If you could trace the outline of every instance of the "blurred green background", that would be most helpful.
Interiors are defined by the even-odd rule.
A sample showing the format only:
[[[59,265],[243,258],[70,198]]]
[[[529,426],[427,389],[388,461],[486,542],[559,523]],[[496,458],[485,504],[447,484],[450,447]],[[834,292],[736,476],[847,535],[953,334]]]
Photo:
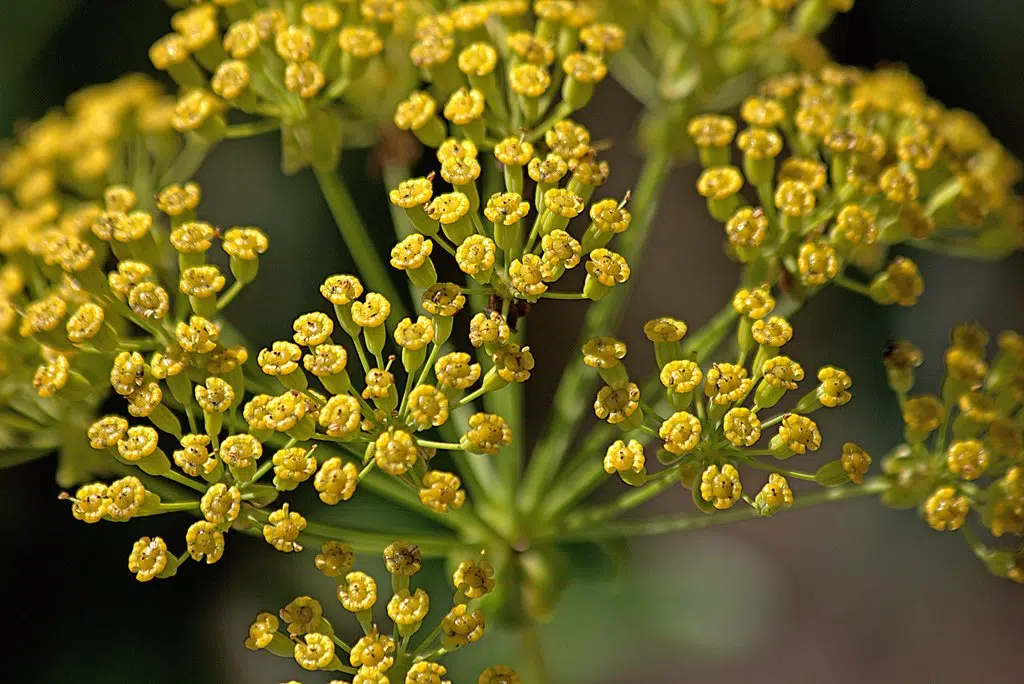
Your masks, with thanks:
[[[612,582],[591,571],[569,591],[554,623],[545,629],[558,683],[623,684],[709,680],[719,682],[1019,682],[1019,643],[1024,627],[1020,588],[990,577],[958,539],[932,532],[912,514],[889,511],[866,499],[688,535],[636,540],[626,577]],[[131,542],[143,533],[178,539],[185,529],[181,518],[87,527],[73,521],[53,481],[52,460],[0,474],[0,536],[4,540],[0,583],[15,635],[1,669],[4,682],[269,683],[304,674],[270,655],[249,653],[241,646],[251,616],[305,592],[331,602],[332,585],[311,568],[250,538],[232,537],[224,560],[212,567],[189,566],[171,581],[139,585],[126,570]],[[856,439],[878,456],[898,438],[897,411],[876,360],[889,337],[910,337],[929,357],[920,383],[935,388],[948,328],[961,319],[1020,329],[1024,316],[1024,257],[989,266],[917,253],[928,291],[914,310],[882,310],[838,288],[829,289],[798,316],[792,354],[811,367],[827,362],[848,368],[855,378],[855,402],[823,423],[824,451],[836,453],[844,440]],[[906,63],[945,104],[972,109],[1018,155],[1024,153],[1023,3],[1006,0],[858,0],[856,9],[830,29],[827,39],[838,60],[857,64]],[[318,306],[315,288],[326,274],[352,269],[311,176],[281,177],[274,137],[223,146],[200,171],[206,219],[221,225],[260,224],[272,238],[261,278],[238,299],[232,316],[256,345],[281,336],[296,313]],[[81,85],[149,69],[146,48],[167,30],[170,11],[157,1],[7,0],[0,30],[0,130],[6,137],[21,119],[37,117]],[[671,312],[696,326],[716,310],[735,284],[735,268],[721,256],[719,232],[691,191],[697,170],[683,167],[673,175],[621,336],[636,342],[642,320]],[[530,412],[539,421],[582,310],[576,304],[552,302],[530,319],[539,372],[529,386]],[[611,197],[631,187],[640,165],[629,142],[639,110],[611,85],[587,121],[600,139],[613,137]],[[386,206],[368,154],[352,152],[343,163],[366,215],[385,232]],[[481,645],[456,655],[452,675],[456,684],[472,681],[483,664],[516,661],[515,642],[495,630]],[[681,490],[659,500],[650,510],[663,512],[684,505],[689,495]],[[355,505],[340,515],[388,515],[370,505]],[[633,354],[636,372],[643,370],[644,354]]]

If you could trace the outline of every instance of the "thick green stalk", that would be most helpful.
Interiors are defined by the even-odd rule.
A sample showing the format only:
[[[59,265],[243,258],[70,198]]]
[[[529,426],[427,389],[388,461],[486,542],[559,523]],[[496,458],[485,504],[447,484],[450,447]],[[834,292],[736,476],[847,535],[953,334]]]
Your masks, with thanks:
[[[359,215],[358,210],[347,188],[337,172],[315,169],[315,174],[345,244],[354,262],[358,267],[360,275],[369,288],[385,296],[391,301],[393,309],[401,316],[407,315],[404,303],[366,226]]]
[[[525,476],[519,502],[521,509],[533,514],[557,473],[574,437],[575,429],[590,405],[589,401],[581,401],[593,379],[593,374],[583,363],[579,352],[571,355],[556,391],[546,429],[536,446]],[[642,249],[656,213],[662,189],[668,177],[672,162],[671,152],[666,147],[658,147],[647,160],[631,202],[634,208],[632,226],[619,237],[618,248],[635,270]],[[630,291],[631,281],[616,287],[608,296],[588,308],[579,340],[584,341],[598,334],[608,334],[615,330]]]
[[[613,538],[628,538],[639,535],[658,535],[717,526],[760,517],[759,512],[754,507],[745,506],[714,514],[692,513],[659,517],[647,520],[614,522],[597,525],[594,517],[587,511],[581,511],[579,515],[570,517],[562,529],[554,532],[551,536],[559,542],[594,541]],[[888,481],[881,478],[874,478],[861,485],[852,485],[827,489],[811,494],[796,497],[793,505],[783,511],[797,510],[823,503],[840,501],[882,493],[890,487]],[[611,513],[622,512],[617,509]]]
[[[523,662],[528,671],[526,680],[535,684],[550,684],[551,680],[548,670],[547,660],[543,649],[543,645],[536,625],[532,624],[523,628],[520,635],[521,639]]]

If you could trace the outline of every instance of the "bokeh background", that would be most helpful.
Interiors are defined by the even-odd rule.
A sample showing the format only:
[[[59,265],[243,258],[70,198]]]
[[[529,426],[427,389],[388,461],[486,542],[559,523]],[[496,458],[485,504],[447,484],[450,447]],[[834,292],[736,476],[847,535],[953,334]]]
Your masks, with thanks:
[[[717,682],[973,682],[998,684],[1020,681],[1020,641],[1024,631],[1023,589],[989,576],[958,539],[932,532],[912,514],[883,510],[874,501],[860,500],[687,535],[635,540],[629,567],[614,578],[597,566],[570,589],[555,621],[542,632],[556,658],[554,681],[560,684],[627,684],[713,680]],[[233,537],[223,561],[209,568],[191,565],[171,581],[139,585],[125,569],[130,543],[142,533],[179,538],[184,528],[180,519],[85,527],[72,519],[54,484],[52,459],[0,474],[0,585],[9,627],[0,678],[9,682],[271,683],[301,676],[295,668],[266,654],[251,655],[241,646],[248,622],[258,610],[277,607],[301,592],[330,598],[331,583],[251,538]],[[1024,324],[1024,257],[984,265],[917,253],[928,291],[913,310],[880,309],[839,288],[828,289],[797,316],[792,354],[812,368],[827,361],[849,369],[856,381],[855,402],[823,424],[826,453],[855,438],[878,456],[899,437],[898,414],[876,359],[889,337],[907,337],[920,344],[928,357],[920,383],[935,386],[949,326],[974,319],[995,330]],[[862,0],[831,29],[826,39],[838,60],[865,66],[904,62],[946,104],[971,109],[1018,155],[1024,154],[1024,42],[1024,3],[1006,0]],[[274,136],[223,146],[200,171],[206,217],[217,224],[260,224],[272,238],[262,277],[239,297],[232,315],[255,344],[262,344],[288,331],[293,314],[315,306],[316,287],[325,275],[352,268],[310,174],[282,178]],[[78,87],[148,68],[146,48],[166,31],[170,10],[155,0],[7,0],[0,28],[0,137],[8,135],[20,119],[37,117]],[[673,173],[621,335],[635,341],[643,320],[667,312],[698,325],[716,310],[735,284],[736,268],[721,256],[719,231],[691,192],[698,170],[686,166]],[[549,313],[530,317],[539,371],[529,386],[530,414],[539,421],[579,319],[580,307],[551,301]],[[610,194],[623,193],[636,177],[640,163],[630,143],[639,110],[624,93],[609,85],[588,122],[599,138],[616,137]],[[368,155],[355,152],[343,162],[366,217],[379,225],[388,218],[383,192]],[[497,630],[481,645],[453,658],[455,683],[469,682],[486,662],[516,662],[515,640]],[[689,497],[682,490],[658,500],[653,510],[671,511]],[[390,515],[368,501],[345,515]]]

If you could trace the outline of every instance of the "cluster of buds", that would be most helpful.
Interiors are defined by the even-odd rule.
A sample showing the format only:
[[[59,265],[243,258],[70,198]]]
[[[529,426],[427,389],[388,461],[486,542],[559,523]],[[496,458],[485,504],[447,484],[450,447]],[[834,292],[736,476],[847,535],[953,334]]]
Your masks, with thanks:
[[[720,362],[703,369],[685,343],[687,324],[670,316],[654,319],[644,325],[644,334],[653,343],[663,395],[645,399],[638,385],[632,382],[622,361],[627,351],[625,343],[610,337],[593,338],[583,346],[584,363],[598,370],[605,384],[598,392],[593,408],[597,417],[619,427],[630,441],[618,440],[609,446],[603,462],[606,473],[619,475],[626,484],[658,491],[676,481],[692,491],[697,508],[707,512],[731,508],[742,500],[766,517],[793,504],[793,495],[786,478],[811,481],[830,488],[849,481],[860,484],[872,460],[857,444],[845,444],[840,458],[824,464],[813,473],[780,468],[777,462],[820,449],[823,437],[810,414],[822,408],[840,407],[850,400],[851,379],[846,372],[828,365],[818,370],[816,387],[800,395],[790,410],[763,417],[798,389],[806,374],[800,363],[780,352],[794,334],[787,319],[772,314],[776,302],[766,287],[737,291],[732,304],[740,319],[737,333],[739,353],[735,363]],[[769,471],[771,476],[755,498],[743,494],[739,468]],[[651,474],[644,444],[657,440],[656,460],[664,468]],[[767,430],[777,425],[777,432],[768,439]]]
[[[104,247],[90,234],[90,225],[103,208],[96,200],[111,182],[134,183],[143,177],[160,177],[169,167],[182,143],[170,124],[173,101],[162,96],[159,85],[142,76],[127,76],[107,85],[89,87],[68,97],[64,110],[55,110],[25,128],[0,154],[0,366],[5,380],[5,398],[0,414],[4,427],[0,447],[20,449],[27,457],[49,453],[66,441],[58,425],[61,415],[83,421],[99,398],[89,391],[90,382],[100,382],[106,371],[100,358],[82,356],[72,369],[69,355],[83,331],[64,326],[73,319],[88,327],[92,309],[75,310],[90,301],[78,280],[80,271],[104,260]],[[63,456],[57,475],[62,484],[70,484],[95,466],[94,460],[81,451]],[[58,386],[75,399],[72,405],[52,397]],[[41,375],[34,372],[41,362],[49,369]],[[39,378],[41,392],[33,390],[33,376]],[[133,159],[130,169],[125,165],[125,153]]]
[[[172,32],[155,41],[149,53],[153,66],[171,76],[181,90],[174,112],[173,126],[201,148],[233,134],[225,118],[229,109],[260,118],[256,124],[281,129],[284,170],[293,171],[307,165],[332,169],[337,163],[342,141],[342,107],[358,113],[358,122],[380,122],[394,103],[388,92],[375,86],[381,82],[407,83],[413,72],[408,60],[394,58],[407,49],[413,24],[422,11],[419,3],[391,1],[340,3],[316,0],[302,3],[216,2],[197,3],[172,15]]]
[[[939,531],[961,531],[972,548],[994,574],[1024,583],[1024,547],[1018,540],[1024,534],[1024,335],[1008,330],[998,335],[996,356],[988,358],[989,334],[977,324],[961,324],[952,330],[951,343],[945,354],[946,374],[938,394],[909,394],[914,389],[915,369],[923,362],[921,351],[908,342],[893,342],[884,357],[889,383],[899,399],[905,429],[904,442],[883,459],[881,467],[892,485],[882,499],[891,506],[905,508],[917,507],[930,527]],[[971,510],[990,535],[996,539],[1009,535],[1018,539],[1014,549],[992,548],[978,540],[967,524]]]
[[[786,74],[763,83],[760,94],[746,100],[739,111],[746,128],[738,133],[733,118],[709,114],[693,119],[688,127],[705,170],[696,184],[713,217],[724,224],[728,252],[765,280],[779,283],[803,296],[831,282],[852,289],[882,304],[914,305],[925,287],[915,262],[901,255],[886,263],[889,246],[905,243],[925,249],[993,257],[1007,254],[1022,246],[1020,203],[1012,188],[1020,176],[1020,166],[971,113],[947,109],[927,96],[919,80],[897,70],[864,71],[830,64],[815,74]],[[741,168],[732,165],[731,146],[734,140],[742,158]],[[743,186],[748,185],[758,202],[748,205]],[[849,274],[853,269],[870,278],[866,283]]]
[[[436,150],[441,177],[452,191],[435,193],[435,174],[404,181],[390,193],[392,203],[403,210],[415,232],[394,247],[392,265],[405,271],[416,287],[427,288],[437,281],[431,255],[435,243],[454,257],[460,270],[504,303],[510,322],[540,297],[598,300],[631,275],[624,257],[606,248],[615,235],[628,229],[631,219],[625,199],[590,200],[609,175],[608,163],[599,160],[588,129],[566,117],[588,104],[595,87],[608,74],[605,60],[621,48],[626,35],[616,24],[596,22],[597,13],[589,4],[562,2],[536,2],[530,19],[527,3],[468,3],[421,20],[410,56],[430,82],[429,89],[415,91],[397,107],[394,118],[397,127],[412,131],[423,144]],[[552,293],[548,287],[586,257],[586,282],[581,293]],[[485,28],[490,17],[505,28],[491,37]],[[575,238],[569,230],[570,222],[584,214]],[[522,28],[532,18],[532,31]],[[481,150],[494,159],[480,159]]]
[[[608,3],[607,14],[628,29],[630,36],[623,59],[612,67],[613,75],[647,110],[640,130],[644,144],[654,149],[662,145],[687,158],[695,151],[691,142],[676,132],[695,111],[725,110],[735,106],[746,89],[741,83],[755,82],[795,67],[815,70],[828,60],[828,53],[816,38],[837,14],[851,10],[855,0],[693,0],[686,3],[625,1]]]
[[[90,407],[111,391],[122,398],[134,425],[121,415],[102,416],[87,427],[88,446],[101,455],[99,470],[142,470],[142,476],[161,477],[202,494],[201,500],[164,503],[133,474],[112,484],[86,483],[71,497],[73,515],[83,521],[126,520],[135,516],[197,509],[204,517],[186,531],[187,551],[175,560],[161,538],[143,538],[134,546],[129,566],[140,581],[172,575],[186,557],[213,563],[223,555],[224,535],[238,520],[244,502],[268,503],[277,494],[250,481],[254,473],[246,467],[258,458],[262,446],[247,435],[227,435],[246,392],[244,369],[249,353],[243,345],[223,346],[219,314],[257,274],[259,257],[268,247],[267,237],[256,227],[236,227],[223,231],[195,218],[202,193],[195,183],[166,186],[154,199],[159,215],[143,209],[138,196],[124,184],[106,188],[103,204],[80,204],[75,215],[79,227],[74,233],[54,228],[41,232],[36,242],[39,258],[62,276],[66,284],[26,303],[18,331],[23,339],[33,342],[43,362],[36,368],[32,383],[39,397],[70,404],[88,397]],[[207,257],[217,241],[227,255],[233,283]],[[161,434],[180,444],[170,458],[160,446]],[[164,254],[177,254],[176,276],[172,276]]]
[[[315,558],[316,567],[325,576],[335,580],[337,600],[345,611],[355,616],[363,635],[351,645],[342,640],[324,613],[324,606],[309,595],[297,597],[282,608],[277,616],[268,612],[260,613],[252,623],[245,644],[250,650],[264,650],[277,656],[292,659],[304,670],[354,674],[354,682],[367,684],[389,682],[404,684],[450,683],[445,677],[448,669],[438,661],[444,655],[479,640],[485,633],[485,617],[479,606],[480,600],[494,589],[493,568],[486,560],[463,560],[453,573],[452,582],[456,590],[453,606],[415,647],[409,642],[430,619],[431,597],[423,588],[413,588],[411,580],[422,568],[422,555],[418,546],[398,540],[384,548],[383,559],[391,578],[392,597],[387,601],[387,614],[393,624],[393,629],[383,629],[374,620],[374,608],[378,601],[378,585],[372,576],[354,569],[355,555],[351,547],[342,542],[325,542]],[[519,683],[518,675],[504,665],[485,670],[479,677],[480,684]]]

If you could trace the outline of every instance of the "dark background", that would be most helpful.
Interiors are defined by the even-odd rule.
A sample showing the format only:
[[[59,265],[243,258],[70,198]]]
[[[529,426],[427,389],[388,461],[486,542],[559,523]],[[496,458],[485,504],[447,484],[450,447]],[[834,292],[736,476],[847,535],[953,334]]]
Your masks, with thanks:
[[[867,499],[689,535],[637,541],[627,580],[618,583],[580,582],[570,591],[554,624],[545,632],[560,664],[554,681],[595,684],[714,680],[718,682],[1019,682],[1019,647],[1024,621],[1021,588],[989,577],[958,538],[932,532],[912,514],[884,510]],[[0,584],[11,630],[7,638],[2,679],[14,682],[277,682],[300,676],[306,682],[325,681],[265,654],[250,655],[242,646],[249,619],[260,609],[273,609],[300,593],[313,593],[330,605],[331,585],[295,559],[269,551],[262,542],[233,535],[223,561],[211,567],[190,564],[173,580],[140,585],[128,574],[125,561],[134,538],[159,533],[179,545],[186,523],[178,517],[87,527],[73,520],[53,481],[52,459],[0,473]],[[838,288],[828,289],[798,316],[792,354],[810,368],[829,361],[852,371],[856,401],[823,424],[826,451],[854,438],[878,456],[899,437],[898,413],[884,386],[875,355],[889,337],[910,337],[929,355],[921,383],[935,390],[948,328],[959,320],[977,320],[993,329],[1022,326],[1023,260],[1020,255],[993,266],[919,254],[928,292],[914,310],[880,309]],[[972,109],[1018,156],[1024,152],[1022,127],[1024,3],[1006,0],[862,0],[829,31],[828,41],[838,60],[865,66],[905,62],[946,105]],[[261,225],[272,236],[261,279],[238,298],[232,316],[257,345],[286,333],[293,315],[316,305],[316,287],[326,274],[352,269],[310,175],[280,176],[274,136],[223,146],[202,170],[205,217],[216,223]],[[158,2],[14,0],[5,4],[0,33],[0,133],[7,135],[17,119],[37,117],[78,87],[148,68],[148,44],[167,31],[170,12]],[[718,308],[735,283],[735,268],[721,256],[719,232],[691,191],[697,170],[683,167],[672,178],[622,335],[634,341],[644,319],[669,312],[697,325]],[[581,308],[570,303],[545,303],[548,313],[531,317],[531,333],[539,338],[537,379],[529,385],[530,407],[540,416],[562,359],[569,349]],[[638,111],[621,92],[609,85],[589,122],[598,138],[616,137],[610,195],[621,193],[636,179],[639,163],[628,142]],[[514,642],[496,631],[482,645],[460,654],[452,673],[459,684],[490,662],[515,661]],[[366,175],[366,155],[351,153],[343,166],[355,183],[366,217],[385,220],[384,189]],[[659,499],[655,511],[676,508],[685,492]]]

